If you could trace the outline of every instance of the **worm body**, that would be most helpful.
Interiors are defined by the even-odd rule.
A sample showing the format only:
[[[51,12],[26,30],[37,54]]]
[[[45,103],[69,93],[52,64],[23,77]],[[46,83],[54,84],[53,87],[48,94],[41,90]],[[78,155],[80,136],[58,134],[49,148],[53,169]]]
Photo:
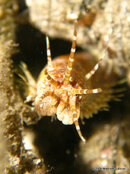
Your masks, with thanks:
[[[30,88],[28,97],[26,98],[26,102],[33,101],[35,111],[41,116],[50,116],[57,115],[58,120],[62,121],[63,124],[68,125],[75,124],[76,129],[81,139],[81,140],[85,142],[85,138],[82,135],[79,124],[79,118],[85,118],[83,117],[89,118],[93,113],[97,113],[100,110],[106,109],[108,105],[107,102],[113,98],[112,91],[112,86],[114,85],[113,80],[109,78],[105,75],[105,71],[99,67],[101,60],[98,61],[90,56],[86,53],[79,53],[75,54],[76,47],[77,29],[77,22],[75,22],[74,32],[71,50],[70,55],[66,55],[60,56],[52,60],[51,58],[51,54],[48,37],[46,37],[47,45],[47,53],[48,63],[44,69],[41,72],[36,83],[33,78],[26,68],[24,68],[24,72],[26,76]]]

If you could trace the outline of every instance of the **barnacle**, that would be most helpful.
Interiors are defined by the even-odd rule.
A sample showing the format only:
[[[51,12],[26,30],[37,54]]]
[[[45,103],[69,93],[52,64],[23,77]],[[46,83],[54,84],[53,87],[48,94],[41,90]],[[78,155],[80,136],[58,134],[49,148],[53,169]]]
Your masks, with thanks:
[[[47,51],[48,63],[46,67],[42,71],[39,76],[37,83],[35,81],[27,69],[28,68],[22,68],[25,74],[29,85],[30,91],[29,89],[29,94],[26,99],[26,102],[33,101],[34,108],[37,113],[41,116],[52,116],[57,113],[57,117],[64,125],[69,125],[74,123],[77,131],[81,139],[85,142],[85,138],[82,135],[79,124],[78,119],[84,117],[88,118],[94,113],[95,113],[102,109],[106,109],[108,105],[107,102],[114,97],[112,93],[113,92],[112,87],[115,83],[111,77],[108,78],[104,70],[98,69],[101,61],[102,60],[90,62],[95,59],[89,60],[87,53],[78,53],[75,55],[76,46],[77,26],[77,22],[75,22],[74,32],[72,46],[71,51],[69,57],[68,55],[60,56],[52,61],[51,59],[51,55],[48,36],[46,37],[47,45]],[[96,66],[92,67],[94,63]]]

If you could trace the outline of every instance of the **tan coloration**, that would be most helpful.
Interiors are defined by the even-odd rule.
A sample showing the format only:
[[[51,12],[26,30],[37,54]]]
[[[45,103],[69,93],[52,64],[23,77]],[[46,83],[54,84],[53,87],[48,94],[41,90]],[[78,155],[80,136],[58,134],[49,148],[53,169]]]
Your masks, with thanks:
[[[23,120],[23,111],[27,112],[26,106],[24,105],[18,90],[14,76],[14,70],[12,64],[13,64],[12,60],[12,56],[17,50],[15,42],[16,34],[16,30],[15,19],[17,15],[17,11],[19,8],[18,1],[14,0],[0,0],[0,174],[20,174],[20,173],[24,174],[31,173],[31,174],[36,173],[38,174],[39,168],[42,174],[46,172],[45,165],[43,161],[39,155],[34,155],[33,151],[28,152],[23,145],[23,124],[22,126]],[[38,163],[35,163],[37,159]],[[32,112],[31,115],[32,117]]]
[[[92,25],[94,21],[96,16],[96,12],[95,9],[91,9],[91,6],[90,9],[88,7],[87,11],[83,12],[79,15],[79,25],[82,26],[82,25],[85,26],[83,25],[87,26],[91,26]]]
[[[48,80],[49,82],[50,83],[55,86],[58,86],[58,82],[56,82],[48,73],[46,69],[45,72],[45,76],[47,80],[46,84],[48,84]]]
[[[48,57],[47,55],[48,59],[48,71],[53,70],[52,62],[51,57],[50,45],[48,36],[46,36],[47,49],[47,53]]]
[[[81,132],[80,129],[79,123],[78,120],[80,113],[80,109],[79,104],[77,107],[76,104],[76,96],[74,95],[75,96],[70,96],[70,105],[73,115],[72,113],[73,117],[73,121],[75,125],[77,131],[82,141],[85,142],[86,141],[84,137],[83,137]]]
[[[25,76],[23,76],[19,74],[18,74],[28,86],[28,90],[27,93],[28,91],[28,96],[27,96],[25,101],[24,102],[26,103],[31,101],[34,100],[36,92],[36,82],[32,75],[31,74],[28,70],[26,64],[23,62],[21,62],[20,68],[22,69],[26,78],[23,77]]]
[[[75,89],[73,93],[74,94],[90,94],[102,92],[101,88],[97,88],[95,89]]]
[[[74,56],[76,48],[76,44],[77,32],[77,20],[75,23],[74,32],[72,46],[71,51],[68,62],[66,70],[64,79],[64,83],[68,84],[69,83],[70,75],[71,77],[71,72],[74,60]]]
[[[102,59],[99,60],[99,61],[94,67],[88,74],[85,75],[87,76],[85,76],[87,80],[91,78],[92,75],[94,75],[94,73],[98,70],[99,64],[100,63]]]
[[[86,80],[85,76],[92,68],[97,61],[94,57],[90,57],[87,53],[79,53],[75,55],[75,59],[72,70],[71,75],[73,82],[69,83],[73,86],[68,85],[66,86],[59,86],[54,90],[57,95],[61,95],[61,97],[66,103],[67,99],[66,89],[68,89],[68,91],[69,95],[74,94],[75,94],[75,90],[88,89],[88,91],[91,91],[91,89],[98,89],[95,87],[101,87],[102,91],[102,92],[98,94],[80,95],[77,96],[77,97],[80,103],[80,118],[84,117],[88,118],[93,115],[92,114],[96,113],[100,110],[105,110],[109,107],[108,106],[107,102],[114,98],[113,91],[112,87],[118,83],[114,80],[116,79],[114,73],[110,76],[108,76],[105,72],[105,70],[100,68],[93,76],[90,80]],[[69,56],[60,56],[62,57],[58,57],[52,61],[53,63],[54,70],[49,74],[53,76],[55,74],[59,74],[63,77],[67,65],[68,59]],[[42,91],[47,91],[47,85],[45,90],[41,85],[46,83],[45,75],[44,77],[46,67],[41,73],[39,77],[37,87],[38,91],[42,93]],[[59,84],[63,84],[63,79],[64,78],[59,78],[55,75],[54,78],[55,81],[59,82]],[[79,98],[82,96],[82,98],[80,101]],[[66,112],[69,112],[67,107]],[[50,92],[52,87],[53,88],[51,85],[50,90]],[[48,90],[49,88],[49,83],[48,85]]]
[[[108,106],[107,102],[114,98],[112,87],[116,84],[114,79],[116,78],[113,74],[112,77],[105,74],[105,70],[101,69],[95,73],[99,66],[99,62],[94,58],[85,53],[79,53],[74,56],[76,44],[76,30],[77,22],[75,25],[73,41],[70,55],[61,56],[51,61],[53,69],[48,72],[48,65],[43,69],[38,79],[36,88],[36,92],[34,102],[34,107],[36,112],[41,116],[51,116],[57,113],[57,117],[64,125],[69,125],[74,123],[77,131],[81,139],[85,142],[85,140],[81,133],[78,121],[79,117],[81,118],[86,117],[86,118],[90,117],[93,113],[97,113],[100,110],[105,110]],[[87,81],[86,77],[86,73],[89,78]],[[47,52],[49,58],[50,54],[51,53]],[[70,60],[73,59],[74,61]]]

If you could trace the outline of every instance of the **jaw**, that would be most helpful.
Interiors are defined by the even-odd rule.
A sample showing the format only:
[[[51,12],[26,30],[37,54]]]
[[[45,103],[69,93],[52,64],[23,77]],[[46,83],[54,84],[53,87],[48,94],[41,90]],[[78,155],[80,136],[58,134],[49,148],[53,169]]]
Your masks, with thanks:
[[[61,101],[60,102],[57,108],[57,116],[58,120],[63,121],[61,122],[65,125],[69,125],[74,124],[73,112],[72,111],[70,106],[66,106],[65,102]],[[77,111],[78,119],[79,117],[79,108]]]
[[[70,109],[66,107],[66,105],[64,101],[60,101],[60,102],[57,108],[57,116],[58,120],[62,121],[62,123],[66,125],[70,125],[73,124],[73,119]]]
[[[66,107],[61,113],[59,112],[57,112],[57,118],[61,121],[63,121],[61,122],[65,125],[70,125],[74,123],[72,115],[73,114],[69,111],[68,110]]]

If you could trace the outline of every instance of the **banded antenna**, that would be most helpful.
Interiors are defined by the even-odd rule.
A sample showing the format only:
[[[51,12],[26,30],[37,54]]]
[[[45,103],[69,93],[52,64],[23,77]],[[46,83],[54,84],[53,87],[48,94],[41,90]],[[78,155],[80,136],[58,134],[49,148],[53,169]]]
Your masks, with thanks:
[[[53,85],[56,85],[57,87],[58,83],[59,82],[57,82],[53,79],[49,73],[49,71],[55,70],[54,69],[53,67],[51,55],[50,44],[48,36],[46,36],[46,40],[47,50],[47,59],[48,63],[47,70],[45,72],[46,79]]]
[[[79,94],[93,94],[102,92],[102,89],[101,88],[98,88],[94,89],[74,89],[72,93],[74,94],[72,95]]]
[[[74,60],[75,50],[76,52],[76,46],[77,32],[77,21],[76,19],[74,29],[74,33],[73,38],[72,45],[69,58],[66,70],[64,77],[64,83],[68,84],[71,80],[71,72]]]
[[[75,127],[79,136],[84,143],[86,141],[81,132],[80,127],[78,120],[80,112],[80,110],[79,106],[76,106],[76,96],[75,95],[71,98],[70,103],[72,112],[74,124],[75,124]]]
[[[93,76],[91,75],[95,75],[93,74],[98,70],[100,62],[103,60],[101,58],[98,62],[90,72],[86,74],[85,78],[88,80]]]

